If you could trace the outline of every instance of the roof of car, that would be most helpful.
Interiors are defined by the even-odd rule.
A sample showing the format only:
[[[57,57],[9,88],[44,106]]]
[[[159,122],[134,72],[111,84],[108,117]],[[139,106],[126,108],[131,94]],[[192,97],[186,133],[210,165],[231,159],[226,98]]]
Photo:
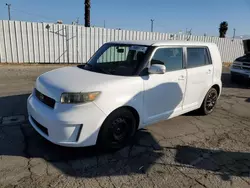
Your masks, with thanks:
[[[186,41],[168,40],[127,40],[123,41],[114,41],[109,43],[122,44],[127,44],[138,45],[153,46],[157,46],[174,45],[178,45],[195,46],[207,46],[216,45],[213,43],[202,42]]]

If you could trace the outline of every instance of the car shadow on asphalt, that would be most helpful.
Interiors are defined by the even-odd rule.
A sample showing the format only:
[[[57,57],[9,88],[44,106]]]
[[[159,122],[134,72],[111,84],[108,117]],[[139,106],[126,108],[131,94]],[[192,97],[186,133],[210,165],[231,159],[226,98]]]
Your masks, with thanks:
[[[45,164],[48,164],[62,173],[74,177],[92,177],[111,176],[137,174],[145,174],[156,161],[164,155],[161,147],[149,131],[143,130],[138,131],[134,139],[125,147],[119,150],[108,151],[104,151],[97,147],[96,146],[80,148],[74,148],[64,147],[53,144],[42,137],[29,125],[28,125],[6,126],[0,126],[0,156],[9,156],[24,157],[30,160],[33,159],[43,159]]]
[[[0,98],[0,156],[7,156],[24,157],[30,160],[38,158],[44,160],[44,163],[51,166],[64,174],[75,177],[93,177],[119,175],[142,174],[146,173],[155,162],[164,155],[161,147],[151,133],[146,130],[139,130],[136,134],[135,138],[125,147],[119,150],[108,151],[104,151],[97,147],[74,148],[64,147],[53,144],[45,139],[37,133],[27,120],[27,100],[29,94],[1,97]],[[1,124],[1,117],[10,116],[13,115],[24,115],[26,119],[25,121],[19,124]],[[0,166],[0,171],[2,170]]]
[[[0,117],[9,116],[18,115],[22,115],[27,116],[27,99],[30,94],[28,92],[27,94],[17,95],[12,96],[8,96],[0,97]]]
[[[250,87],[250,79],[239,79],[236,81],[232,82],[231,79],[230,73],[222,73],[222,77],[221,78],[222,82],[222,86],[225,88],[234,88],[249,89]]]
[[[26,115],[26,121],[21,124],[6,125],[0,124],[0,155],[9,156],[19,156],[24,157],[30,160],[36,158],[43,159],[45,164],[47,164],[64,174],[75,177],[93,177],[118,175],[143,174],[149,171],[152,166],[164,155],[164,151],[158,143],[158,141],[148,130],[138,130],[133,140],[131,140],[129,145],[117,151],[104,152],[99,147],[73,148],[69,148],[55,145],[45,139],[37,133],[27,120],[26,102],[29,94],[26,95],[21,95],[5,97],[0,98],[1,112],[0,116],[6,116],[15,115],[15,113]],[[177,107],[183,97],[182,91],[178,83],[172,82],[157,85],[145,91],[148,98],[153,98],[154,100],[147,100],[148,111],[153,117],[156,113],[153,107],[158,105],[154,102],[166,96],[167,91],[171,90],[167,96],[173,100],[169,101],[161,101],[161,105],[158,110],[162,111],[163,110],[168,111]],[[124,104],[124,106],[129,106],[136,98],[143,94],[139,92]],[[163,115],[167,118],[173,111]],[[93,132],[94,135],[99,133]]]
[[[176,149],[175,161],[180,164],[181,164],[185,167],[204,170],[209,171],[214,173],[212,174],[220,175],[223,180],[227,181],[231,179],[231,176],[245,177],[249,177],[250,173],[250,153],[238,152],[225,151],[221,150],[208,149],[192,147],[192,146],[179,145],[171,149]]]
[[[163,156],[166,157],[165,152],[167,148],[163,148],[158,144],[158,140],[152,134],[146,130],[142,130],[138,131],[135,137],[128,146],[116,151],[105,152],[96,147],[78,148],[68,148],[55,145],[46,140],[42,137],[32,128],[30,124],[26,121],[21,124],[5,125],[0,125],[0,155],[5,156],[9,156],[24,157],[30,160],[36,158],[43,159],[45,163],[55,168],[64,174],[75,177],[96,177],[103,176],[141,174],[147,173],[151,168],[161,160]],[[218,151],[208,149],[189,147],[191,146],[175,146],[176,154],[174,159],[179,166],[186,166],[191,168],[207,170],[219,175],[225,180],[229,180],[230,176],[249,177],[249,169],[250,153]],[[0,97],[1,116],[6,116],[20,114],[27,116],[26,101],[29,94],[23,95]],[[170,161],[173,159],[169,156]],[[174,167],[174,164],[169,165]]]

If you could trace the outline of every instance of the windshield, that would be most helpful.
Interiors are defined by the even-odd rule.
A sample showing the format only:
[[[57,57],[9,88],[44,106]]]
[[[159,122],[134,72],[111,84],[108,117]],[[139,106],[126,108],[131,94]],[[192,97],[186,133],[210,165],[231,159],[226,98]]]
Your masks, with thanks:
[[[131,76],[135,75],[136,72],[139,67],[144,60],[147,52],[148,48],[147,46],[134,45],[120,44],[104,44],[94,55],[85,66],[80,66],[80,68],[83,68],[90,71],[108,74],[126,76]]]

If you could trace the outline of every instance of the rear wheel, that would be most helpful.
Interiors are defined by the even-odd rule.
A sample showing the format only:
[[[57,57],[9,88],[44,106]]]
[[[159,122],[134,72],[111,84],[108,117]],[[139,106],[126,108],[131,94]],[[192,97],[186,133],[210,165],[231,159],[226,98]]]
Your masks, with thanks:
[[[206,95],[204,100],[200,109],[200,112],[205,115],[207,115],[213,112],[215,106],[217,102],[218,94],[217,90],[215,88],[211,88],[208,92],[207,95]]]
[[[101,128],[98,138],[98,146],[105,149],[118,149],[124,147],[131,139],[134,135],[136,131],[136,120],[132,112],[125,108],[121,108],[121,109],[116,110],[110,114],[104,122]]]

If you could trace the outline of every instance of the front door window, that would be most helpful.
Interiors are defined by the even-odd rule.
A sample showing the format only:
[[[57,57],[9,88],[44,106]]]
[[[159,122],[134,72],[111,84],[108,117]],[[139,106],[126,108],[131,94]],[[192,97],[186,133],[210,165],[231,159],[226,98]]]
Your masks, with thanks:
[[[151,64],[160,64],[165,65],[166,69],[167,72],[172,71],[179,70],[183,68],[183,49],[181,48],[160,48],[158,49],[157,49],[151,61]]]

